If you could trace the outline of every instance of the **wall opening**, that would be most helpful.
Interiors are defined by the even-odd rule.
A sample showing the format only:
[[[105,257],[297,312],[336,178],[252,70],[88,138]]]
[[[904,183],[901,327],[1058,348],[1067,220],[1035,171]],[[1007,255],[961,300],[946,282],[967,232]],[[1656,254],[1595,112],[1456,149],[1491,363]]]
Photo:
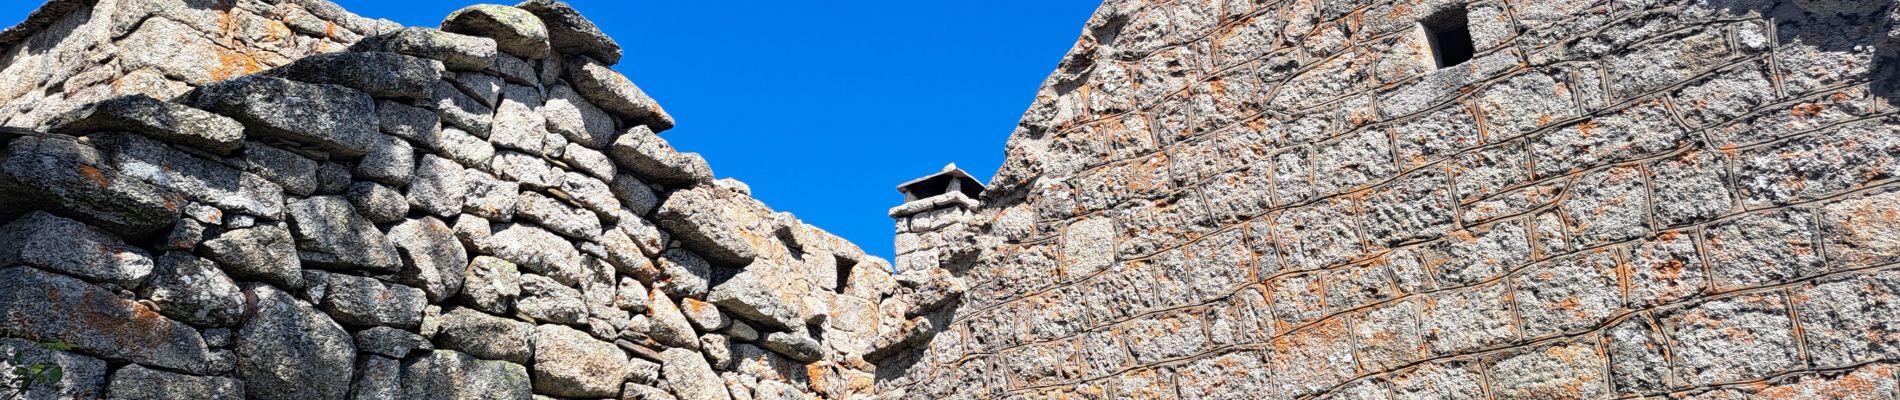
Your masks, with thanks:
[[[1470,32],[1466,9],[1461,8],[1441,12],[1421,21],[1437,68],[1444,68],[1459,65],[1473,59],[1476,50]]]
[[[848,283],[855,265],[854,263],[847,262],[840,260],[836,264],[835,291],[840,294],[844,294]]]

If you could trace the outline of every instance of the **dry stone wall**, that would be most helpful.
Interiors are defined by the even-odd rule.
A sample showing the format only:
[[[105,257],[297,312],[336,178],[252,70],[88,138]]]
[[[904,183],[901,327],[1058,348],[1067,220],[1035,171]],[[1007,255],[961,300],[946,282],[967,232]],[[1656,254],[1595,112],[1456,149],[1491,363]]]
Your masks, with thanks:
[[[1593,399],[1662,396],[1673,398],[1894,399],[1900,344],[1900,248],[1899,123],[1893,107],[1897,9],[1891,1],[1542,0],[1110,0],[1101,6],[1015,131],[979,211],[941,223],[962,208],[900,221],[900,268],[941,265],[969,282],[969,292],[928,345],[885,362],[880,392],[899,398]],[[960,238],[915,232],[961,223],[976,233]],[[936,256],[972,241],[979,254],[960,262]],[[1468,61],[1448,46],[1470,42]]]
[[[564,2],[472,6],[448,16],[438,30],[358,18],[322,0],[103,0],[53,2],[1,36],[0,106],[0,288],[0,366],[57,365],[64,377],[17,394],[30,398],[216,399],[481,399],[588,398],[713,400],[869,397],[876,390],[876,359],[901,352],[936,331],[922,316],[962,295],[960,281],[938,268],[893,275],[888,262],[753,199],[743,182],[718,180],[698,154],[678,152],[657,134],[675,123],[657,103],[611,66],[623,56],[621,47]]]

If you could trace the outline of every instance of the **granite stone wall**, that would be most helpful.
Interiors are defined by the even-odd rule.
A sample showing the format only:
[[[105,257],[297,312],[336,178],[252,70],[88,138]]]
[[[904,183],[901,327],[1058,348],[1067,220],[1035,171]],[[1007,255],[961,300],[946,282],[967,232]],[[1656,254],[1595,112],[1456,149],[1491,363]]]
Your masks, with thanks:
[[[1900,343],[1900,126],[1893,103],[1900,12],[1892,1],[1606,0],[1108,0],[1043,87],[1008,145],[1006,162],[969,218],[966,237],[900,234],[899,269],[942,265],[971,286],[930,344],[886,362],[880,392],[899,398],[1591,399],[1654,396],[1674,398],[1895,399]],[[1475,55],[1442,69],[1433,55],[1457,37],[1431,39],[1447,25],[1464,27]],[[936,250],[974,242],[978,254],[958,261],[936,257]]]
[[[533,0],[515,6],[477,5],[450,14],[439,28],[404,27],[358,17],[322,0],[101,0],[51,2],[21,26],[0,34],[0,144],[0,374],[28,364],[59,366],[62,378],[13,394],[29,399],[740,399],[861,398],[875,394],[876,360],[919,344],[936,330],[922,316],[960,297],[963,285],[942,268],[893,274],[888,263],[835,236],[761,204],[737,180],[717,180],[698,154],[678,152],[657,134],[676,123],[659,105],[612,67],[624,56],[622,48],[564,2]]]

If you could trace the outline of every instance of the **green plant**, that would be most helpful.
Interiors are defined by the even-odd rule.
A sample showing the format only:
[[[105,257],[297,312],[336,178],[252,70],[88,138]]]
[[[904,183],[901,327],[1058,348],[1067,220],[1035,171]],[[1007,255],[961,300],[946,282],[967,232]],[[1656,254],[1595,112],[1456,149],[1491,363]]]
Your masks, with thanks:
[[[33,387],[41,385],[52,385],[62,380],[64,376],[63,367],[50,362],[27,363],[20,354],[13,354],[8,356],[8,364],[14,367],[0,381],[0,400],[12,400],[22,397]],[[44,342],[39,345],[48,350],[64,352],[71,350],[74,346],[64,342]]]

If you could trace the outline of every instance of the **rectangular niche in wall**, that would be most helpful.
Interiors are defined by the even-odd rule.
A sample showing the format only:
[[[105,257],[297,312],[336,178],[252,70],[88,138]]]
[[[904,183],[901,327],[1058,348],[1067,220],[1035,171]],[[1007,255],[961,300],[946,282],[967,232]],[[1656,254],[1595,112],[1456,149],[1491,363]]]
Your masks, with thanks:
[[[1420,22],[1428,41],[1437,68],[1444,68],[1459,65],[1474,58],[1475,48],[1469,27],[1466,9],[1462,7],[1443,11],[1424,19]]]

